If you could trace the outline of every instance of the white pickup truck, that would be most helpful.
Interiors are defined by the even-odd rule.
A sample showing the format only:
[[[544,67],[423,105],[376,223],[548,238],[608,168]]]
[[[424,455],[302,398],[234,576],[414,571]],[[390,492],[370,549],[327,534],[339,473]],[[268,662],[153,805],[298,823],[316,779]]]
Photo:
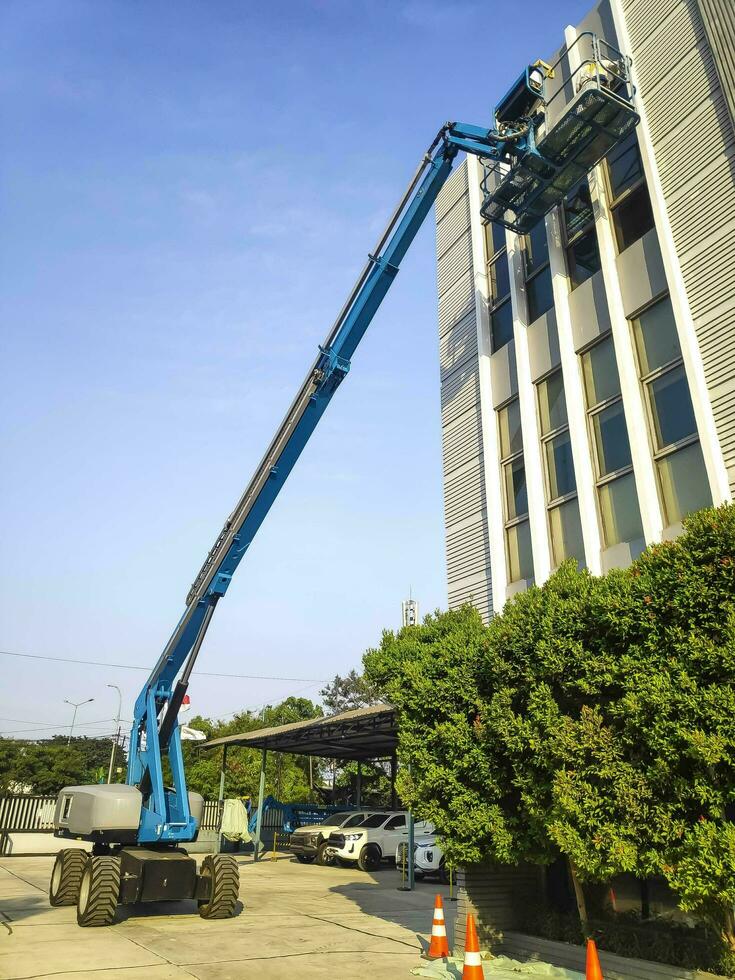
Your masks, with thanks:
[[[326,840],[326,855],[337,860],[341,863],[357,863],[360,870],[369,871],[377,869],[384,859],[393,860],[399,844],[408,840],[407,814],[405,811],[394,811],[386,813],[374,813],[358,825],[333,831]],[[414,824],[414,833],[421,836],[433,833],[434,828],[432,823],[421,821]]]
[[[320,865],[329,864],[331,860],[326,854],[327,845],[325,840],[334,832],[347,831],[351,828],[360,824],[375,812],[371,810],[362,810],[336,813],[327,818],[323,824],[307,825],[296,829],[291,836],[290,849],[300,863],[307,864],[315,861]]]
[[[414,837],[414,872],[417,877],[424,877],[435,876],[443,883],[449,883],[449,872],[446,866],[444,854],[434,833],[426,836]],[[395,858],[397,866],[402,867],[407,861],[407,842],[400,842],[397,847]]]

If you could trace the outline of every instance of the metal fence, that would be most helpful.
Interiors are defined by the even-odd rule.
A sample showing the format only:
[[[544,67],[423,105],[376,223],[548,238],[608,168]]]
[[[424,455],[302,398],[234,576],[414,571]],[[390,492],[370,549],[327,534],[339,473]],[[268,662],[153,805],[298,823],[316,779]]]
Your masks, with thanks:
[[[26,795],[15,795],[13,796],[0,796],[0,833],[40,833],[53,831],[53,820],[56,801],[56,796]],[[215,830],[219,828],[221,817],[221,808],[218,800],[205,800],[201,829]]]
[[[8,833],[13,832],[53,832],[53,819],[56,800],[56,796],[26,795],[0,797],[0,832]]]

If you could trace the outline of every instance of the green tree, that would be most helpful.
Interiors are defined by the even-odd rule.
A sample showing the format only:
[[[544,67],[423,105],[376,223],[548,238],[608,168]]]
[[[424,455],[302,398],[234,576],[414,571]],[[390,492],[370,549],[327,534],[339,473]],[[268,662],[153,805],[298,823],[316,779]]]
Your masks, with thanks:
[[[289,697],[279,704],[267,707],[257,715],[247,711],[238,714],[228,721],[214,721],[197,716],[187,723],[192,727],[204,731],[208,740],[304,720],[322,716],[322,708],[305,698]],[[310,786],[310,769],[308,757],[273,752],[268,754],[266,774],[266,792],[288,802],[304,802],[313,799],[313,792]],[[221,758],[221,750],[204,751],[195,742],[184,742],[183,746],[188,786],[208,798],[216,798],[219,793]],[[258,793],[261,762],[261,751],[233,746],[228,749],[225,796],[255,797]],[[319,772],[319,764],[314,760],[311,768],[316,776]]]
[[[684,533],[675,541],[649,548],[629,569],[597,578],[566,563],[544,585],[517,596],[486,628],[470,610],[436,615],[420,627],[384,635],[380,648],[365,655],[366,675],[384,685],[400,713],[400,748],[404,766],[399,789],[419,815],[436,821],[453,862],[470,863],[489,858],[508,863],[550,860],[558,851],[567,856],[578,878],[601,881],[625,870],[642,877],[663,872],[680,895],[681,905],[710,917],[735,949],[731,909],[735,896],[735,844],[730,821],[735,805],[735,506],[703,511],[686,521]]]
[[[330,715],[379,703],[381,699],[379,686],[365,674],[359,674],[353,669],[344,676],[336,675],[332,682],[328,684],[320,691],[320,695]]]
[[[21,792],[26,788],[33,793],[44,795],[57,793],[64,785],[95,782],[101,769],[106,777],[113,743],[110,739],[83,737],[73,738],[67,747],[67,736],[58,736],[51,739],[35,742],[5,739],[0,740],[0,792]],[[124,765],[124,754],[118,749],[114,765]]]

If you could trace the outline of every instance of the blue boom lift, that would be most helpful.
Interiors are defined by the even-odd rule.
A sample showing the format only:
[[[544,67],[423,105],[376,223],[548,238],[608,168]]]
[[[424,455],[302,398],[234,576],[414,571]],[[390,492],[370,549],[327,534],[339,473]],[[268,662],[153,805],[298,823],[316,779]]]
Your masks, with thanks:
[[[447,122],[433,140],[344,305],[254,475],[207,556],[186,598],[185,610],[136,701],[125,785],[67,786],[58,795],[55,817],[56,836],[93,842],[92,852],[68,847],[57,855],[50,885],[51,905],[77,905],[77,919],[82,927],[111,924],[119,903],[196,898],[203,918],[231,917],[237,902],[240,875],[232,855],[207,855],[198,873],[195,862],[180,845],[196,840],[202,809],[202,797],[187,791],[178,720],[178,714],[215,608],[228,589],[234,573],[330,401],[349,370],[353,353],[397,274],[401,262],[462,151],[480,157],[486,170],[482,216],[520,234],[530,230],[639,120],[632,106],[628,59],[593,35],[582,35],[590,54],[560,83],[561,68],[538,62],[527,67],[495,110],[492,128]],[[171,787],[165,784],[163,756],[168,756]],[[551,125],[555,99],[557,120]]]

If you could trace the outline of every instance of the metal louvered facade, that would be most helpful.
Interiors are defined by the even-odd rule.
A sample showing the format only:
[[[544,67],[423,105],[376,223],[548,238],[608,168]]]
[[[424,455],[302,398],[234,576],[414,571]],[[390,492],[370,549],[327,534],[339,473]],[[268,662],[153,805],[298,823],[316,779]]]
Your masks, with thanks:
[[[467,163],[463,163],[455,172],[442,190],[436,204],[439,308],[439,342],[446,541],[449,605],[454,608],[471,601],[487,620],[492,612],[492,590],[488,541],[478,362],[478,313],[476,304],[470,221],[470,200]]]
[[[691,319],[702,364],[705,383],[731,492],[735,491],[735,207],[735,131],[732,112],[735,105],[735,6],[728,0],[617,0],[618,14],[625,31],[635,73],[653,177],[651,183],[659,194],[665,227],[663,239],[669,229],[674,253],[669,274],[681,277],[683,316]],[[700,150],[692,152],[692,135],[697,134]]]
[[[629,564],[648,544],[677,536],[687,512],[732,499],[735,489],[735,5],[732,0],[600,0],[576,28],[566,27],[560,49],[546,54],[548,62],[571,55],[576,39],[585,32],[595,32],[631,56],[640,124],[631,139],[640,172],[631,197],[613,183],[614,158],[590,172],[588,238],[593,237],[600,264],[580,280],[574,271],[573,240],[563,207],[550,212],[543,226],[552,304],[540,312],[524,240],[511,232],[490,236],[480,219],[482,165],[474,156],[461,163],[436,200],[438,311],[448,598],[450,609],[471,601],[487,621],[514,594],[547,577],[569,555],[596,574]],[[603,401],[593,405],[583,379],[592,357],[606,349],[619,379],[617,395],[631,453],[625,468],[611,474],[600,467],[602,433],[595,420],[612,418]],[[649,373],[644,370],[640,331],[664,311],[679,357]],[[668,384],[679,383],[682,393],[669,399],[672,420],[689,400],[689,429],[667,443],[661,438],[660,379],[671,371]],[[552,381],[562,392],[564,415],[560,429],[544,431],[540,398]],[[502,456],[502,429],[517,417],[523,444]],[[520,468],[528,512],[518,515],[514,500]],[[556,454],[565,459],[567,484],[564,493],[557,492]],[[509,271],[499,278],[494,264],[502,253]],[[509,283],[506,297],[494,295],[500,281]],[[616,484],[622,518],[612,512]],[[498,309],[506,309],[497,337]]]
[[[735,6],[731,0],[699,0],[699,7],[707,37],[718,72],[719,81],[727,100],[733,125],[735,127]]]

